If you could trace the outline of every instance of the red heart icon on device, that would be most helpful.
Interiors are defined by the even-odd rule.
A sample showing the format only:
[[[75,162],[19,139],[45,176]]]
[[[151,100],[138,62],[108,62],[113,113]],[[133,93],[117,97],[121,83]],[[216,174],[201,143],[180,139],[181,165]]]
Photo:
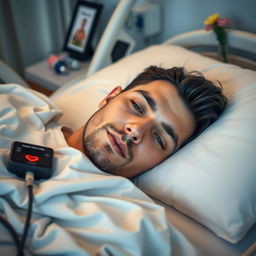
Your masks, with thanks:
[[[26,154],[28,155],[25,155],[25,157],[28,161],[32,162],[36,162],[40,159],[39,158],[38,156],[34,156],[30,155]]]

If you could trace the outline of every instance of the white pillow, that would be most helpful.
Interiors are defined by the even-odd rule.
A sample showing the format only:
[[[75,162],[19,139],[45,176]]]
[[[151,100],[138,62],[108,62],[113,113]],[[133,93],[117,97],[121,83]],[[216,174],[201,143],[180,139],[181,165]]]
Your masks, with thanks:
[[[150,65],[159,65],[163,67],[184,66],[187,71],[200,70],[206,77],[214,82],[218,80],[222,83],[225,94],[229,100],[229,104],[222,116],[201,135],[158,166],[134,179],[135,183],[146,193],[176,208],[185,214],[190,216],[213,231],[219,236],[234,243],[242,239],[249,229],[256,221],[256,136],[256,72],[246,70],[230,64],[224,64],[177,46],[160,45],[153,46],[129,56],[97,73],[84,81],[80,81],[75,86],[62,89],[53,95],[52,98],[58,106],[65,111],[61,121],[76,129],[83,125],[92,113],[97,110],[97,105],[104,96],[115,86],[119,84],[124,87],[139,73]]]

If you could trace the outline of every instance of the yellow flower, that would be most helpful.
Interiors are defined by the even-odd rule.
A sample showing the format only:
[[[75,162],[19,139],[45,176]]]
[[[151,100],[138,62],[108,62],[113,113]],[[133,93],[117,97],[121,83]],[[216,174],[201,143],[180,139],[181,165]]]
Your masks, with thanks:
[[[220,16],[221,15],[217,13],[215,14],[214,14],[208,17],[204,22],[205,25],[211,25],[215,23]]]

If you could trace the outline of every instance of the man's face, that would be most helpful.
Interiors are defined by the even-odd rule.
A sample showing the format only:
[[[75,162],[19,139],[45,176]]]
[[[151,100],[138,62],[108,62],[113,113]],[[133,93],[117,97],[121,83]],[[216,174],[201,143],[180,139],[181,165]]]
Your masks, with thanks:
[[[100,103],[100,108],[91,118],[86,125],[84,141],[85,153],[94,163],[99,168],[110,173],[126,177],[133,177],[157,165],[169,156],[193,133],[195,126],[193,117],[178,94],[176,87],[172,85],[167,81],[161,80],[157,80],[144,85],[137,86],[130,90],[121,93],[121,87],[117,87]]]

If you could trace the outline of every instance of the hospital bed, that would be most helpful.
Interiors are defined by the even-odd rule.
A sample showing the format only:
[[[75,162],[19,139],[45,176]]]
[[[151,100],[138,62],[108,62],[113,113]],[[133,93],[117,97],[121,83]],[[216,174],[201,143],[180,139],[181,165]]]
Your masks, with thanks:
[[[255,156],[256,146],[256,117],[255,113],[256,105],[256,73],[255,68],[256,36],[246,32],[230,30],[228,35],[231,56],[229,65],[222,63],[216,59],[216,40],[212,33],[201,30],[186,33],[170,39],[159,45],[155,45],[134,53],[113,64],[105,66],[104,60],[107,53],[106,49],[111,48],[112,41],[107,39],[115,36],[122,23],[111,20],[110,27],[104,35],[97,50],[88,72],[76,82],[68,84],[57,90],[50,98],[64,113],[59,122],[76,130],[84,124],[96,110],[101,99],[116,85],[120,85],[124,88],[136,75],[150,65],[159,65],[163,67],[183,66],[188,71],[199,70],[209,79],[215,82],[220,81],[229,102],[226,109],[219,119],[198,137],[160,165],[132,180],[138,188],[152,198],[155,203],[164,207],[170,225],[171,247],[174,255],[187,256],[197,255],[210,256],[220,255],[231,256],[249,256],[256,255],[256,160]],[[121,12],[115,15],[124,20],[126,14],[134,1],[121,1],[123,6]]]
[[[217,255],[234,256],[242,255],[247,256],[256,255],[256,160],[255,156],[256,148],[256,114],[256,80],[255,59],[247,59],[248,51],[251,58],[256,54],[256,36],[249,33],[231,30],[229,34],[229,45],[240,53],[246,51],[247,55],[237,56],[233,50],[231,60],[237,64],[225,64],[209,56],[214,57],[213,53],[205,52],[194,52],[202,46],[216,44],[213,33],[198,30],[174,37],[160,45],[151,46],[122,59],[73,84],[68,84],[54,93],[51,98],[63,111],[62,123],[75,129],[79,127],[96,111],[98,102],[116,85],[120,85],[124,88],[136,75],[149,65],[159,65],[163,67],[184,66],[187,71],[199,70],[209,79],[215,82],[220,81],[229,103],[226,109],[219,119],[197,138],[158,166],[133,180],[135,184],[158,204],[164,207],[172,229],[180,234],[180,240],[176,235],[175,242],[172,246],[176,255],[192,255],[195,250],[197,255],[213,256]],[[240,63],[243,67],[236,65]]]

